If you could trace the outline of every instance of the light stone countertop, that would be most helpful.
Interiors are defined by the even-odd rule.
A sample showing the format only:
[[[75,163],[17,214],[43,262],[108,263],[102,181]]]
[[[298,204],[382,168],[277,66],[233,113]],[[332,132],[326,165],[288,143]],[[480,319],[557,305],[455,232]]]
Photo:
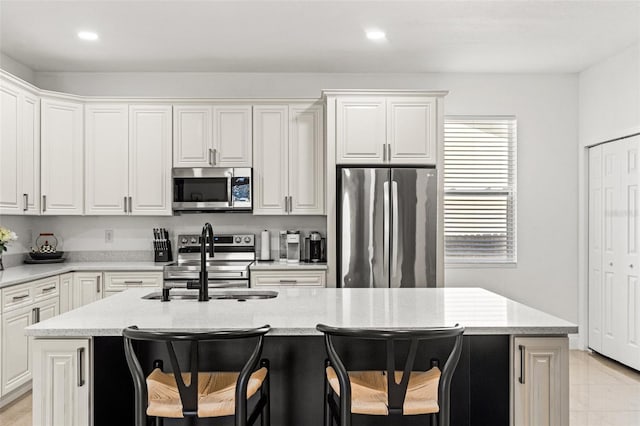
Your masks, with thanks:
[[[327,263],[309,263],[305,262],[295,263],[288,263],[277,261],[261,261],[257,260],[250,266],[250,270],[260,271],[263,270],[267,271],[274,270],[327,270]]]
[[[564,335],[577,332],[577,326],[571,323],[483,289],[476,288],[382,289],[278,288],[279,295],[275,299],[238,301],[234,300],[212,300],[206,303],[193,300],[173,300],[169,302],[140,299],[152,289],[136,288],[98,301],[28,327],[25,334],[38,337],[71,337],[118,336],[126,326],[136,325],[143,329],[200,331],[204,330],[255,327],[270,323],[273,335],[319,335],[314,326],[319,323],[347,327],[378,328],[409,328],[454,325],[458,323],[466,327],[466,334]]]
[[[162,271],[165,263],[157,263],[148,261],[130,262],[119,262],[67,262],[48,264],[36,264],[24,265],[7,268],[3,271],[0,271],[0,289],[6,287],[69,272],[94,271],[133,271],[137,272],[156,271]]]

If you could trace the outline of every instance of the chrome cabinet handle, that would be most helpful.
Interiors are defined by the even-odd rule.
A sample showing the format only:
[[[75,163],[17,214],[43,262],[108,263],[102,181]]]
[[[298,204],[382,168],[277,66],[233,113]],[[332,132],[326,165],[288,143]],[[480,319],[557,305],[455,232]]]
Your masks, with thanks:
[[[520,357],[520,376],[518,380],[520,384],[525,384],[525,351],[526,349],[524,345],[519,345]]]
[[[208,161],[210,165],[214,165],[213,153],[213,149],[210,148],[208,153],[209,155],[209,161]]]
[[[132,198],[130,195],[128,198],[129,202],[129,206],[128,211],[130,213],[132,213]]]
[[[100,293],[101,289],[101,276],[99,275],[97,276],[96,285],[96,292],[99,293]]]
[[[22,300],[28,297],[30,295],[28,294],[23,294],[25,295],[17,296],[13,296],[12,301],[17,301]]]
[[[125,280],[124,283],[127,284],[142,284],[143,282],[142,280],[130,281]]]
[[[609,262],[609,266],[613,266],[613,262]]]
[[[278,281],[282,284],[296,284],[298,281],[294,279],[295,280],[291,280],[281,279]]]
[[[287,197],[289,198],[289,213],[293,212],[292,211],[292,196]]]
[[[288,213],[288,198],[286,195],[284,198],[284,202],[285,212]]]
[[[390,161],[391,161],[391,145],[389,144],[385,145],[387,146],[387,160]]]
[[[213,151],[213,164],[214,166],[217,165],[217,149],[214,148]]]
[[[46,195],[42,195],[42,211],[45,212],[46,212]]]
[[[28,209],[28,194],[24,193],[26,194],[23,194],[23,201],[24,205],[23,207],[23,211],[27,211]]]
[[[42,289],[42,293],[45,293],[56,289],[56,286],[52,286]]]
[[[84,376],[83,372],[84,372],[83,364],[85,363],[83,361],[84,357],[84,347],[82,347],[77,349],[77,385],[78,387],[82,387],[85,383]]]
[[[632,264],[630,264],[629,267],[632,268],[635,266]]]
[[[38,323],[37,322],[37,309],[39,308],[33,308],[32,311],[32,324]]]
[[[386,148],[386,144],[383,144],[383,162],[386,162],[387,161],[386,154],[387,153]]]
[[[127,205],[127,196],[124,196],[124,213],[127,213],[128,212]]]

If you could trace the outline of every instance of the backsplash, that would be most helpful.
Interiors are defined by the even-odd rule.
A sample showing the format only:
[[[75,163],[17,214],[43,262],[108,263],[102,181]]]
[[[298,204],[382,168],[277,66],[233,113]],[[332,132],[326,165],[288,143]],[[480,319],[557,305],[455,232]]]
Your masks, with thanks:
[[[215,233],[251,233],[256,235],[256,246],[260,248],[260,232],[266,229],[270,231],[272,250],[278,247],[278,231],[288,229],[300,230],[305,235],[312,231],[318,231],[326,236],[326,216],[257,216],[239,213],[211,213],[207,214],[187,214],[167,217],[75,216],[1,216],[0,225],[10,228],[18,234],[18,240],[11,245],[8,253],[14,254],[28,252],[40,232],[53,232],[59,240],[60,250],[76,254],[85,260],[107,260],[118,252],[140,252],[142,257],[152,256],[152,228],[161,227],[167,228],[174,245],[177,234],[188,233],[200,233],[203,224],[208,221],[212,224]],[[105,235],[106,231],[111,231],[112,241],[107,243]],[[90,252],[108,252],[104,254],[99,254],[98,258],[91,258]],[[118,254],[113,260],[121,260]],[[136,260],[147,260],[136,257]]]

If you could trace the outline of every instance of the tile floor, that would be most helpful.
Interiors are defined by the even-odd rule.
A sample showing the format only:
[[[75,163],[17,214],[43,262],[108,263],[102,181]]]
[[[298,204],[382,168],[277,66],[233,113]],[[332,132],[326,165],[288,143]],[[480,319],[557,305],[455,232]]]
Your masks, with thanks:
[[[612,361],[599,355],[581,351],[570,351],[570,426],[640,426],[640,373]],[[0,425],[23,426],[31,426],[31,392],[9,406],[0,411]]]

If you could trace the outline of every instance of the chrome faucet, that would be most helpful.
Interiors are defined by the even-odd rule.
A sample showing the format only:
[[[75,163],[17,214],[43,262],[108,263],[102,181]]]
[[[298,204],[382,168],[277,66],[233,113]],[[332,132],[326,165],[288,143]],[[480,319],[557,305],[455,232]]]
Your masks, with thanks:
[[[200,240],[201,268],[199,279],[199,292],[198,301],[209,301],[208,290],[208,277],[206,255],[206,249],[207,239],[209,239],[209,254],[210,258],[214,258],[214,236],[211,224],[207,222],[202,229]]]

